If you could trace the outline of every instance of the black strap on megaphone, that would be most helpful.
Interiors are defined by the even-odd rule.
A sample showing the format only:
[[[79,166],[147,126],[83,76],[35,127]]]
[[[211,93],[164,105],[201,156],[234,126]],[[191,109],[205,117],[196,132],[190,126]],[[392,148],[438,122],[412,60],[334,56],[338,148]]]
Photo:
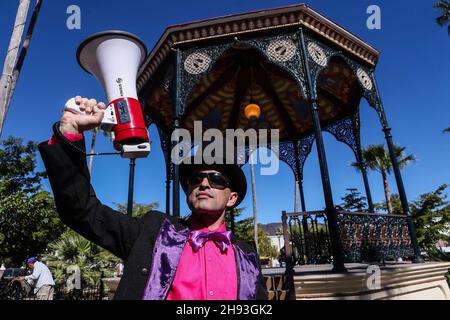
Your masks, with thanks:
[[[85,150],[84,150],[68,139],[64,136],[59,129],[60,127],[60,122],[56,122],[53,127],[53,132],[55,136],[65,143],[71,146],[72,148],[86,157],[91,156],[96,156],[117,155],[122,155],[122,152],[106,153],[102,153],[86,154]]]
[[[113,152],[109,153],[96,153],[86,154],[86,157],[95,156],[100,156],[117,155],[121,155],[124,153],[120,152]]]

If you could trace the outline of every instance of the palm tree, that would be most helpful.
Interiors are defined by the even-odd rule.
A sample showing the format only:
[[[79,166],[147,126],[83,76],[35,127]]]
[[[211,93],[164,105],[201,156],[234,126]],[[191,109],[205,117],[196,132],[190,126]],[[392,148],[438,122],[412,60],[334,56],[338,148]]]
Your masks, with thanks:
[[[97,245],[89,241],[70,229],[62,235],[60,239],[49,244],[47,251],[43,258],[51,269],[55,277],[55,281],[59,284],[64,284],[68,266],[72,265],[76,265],[80,268],[82,281],[85,285],[92,286],[97,284],[99,280],[101,271],[104,271],[106,275],[112,275],[114,266],[120,260]]]
[[[368,168],[372,170],[380,172],[382,177],[386,201],[388,209],[388,213],[391,214],[393,211],[388,182],[387,176],[391,173],[392,167],[392,163],[389,154],[388,150],[385,149],[384,145],[376,144],[378,145],[369,145],[367,149],[362,149],[362,157]],[[398,145],[394,145],[394,150],[400,169],[406,167],[411,161],[415,161],[416,157],[413,155],[405,155],[405,148]],[[350,164],[358,170],[361,170],[361,164],[357,162]]]
[[[159,202],[153,202],[146,204],[144,204],[133,202],[132,209],[132,217],[142,217],[149,213],[151,211],[159,208]],[[128,204],[126,203],[113,203],[116,207],[117,211],[118,211],[124,214],[127,214]]]
[[[440,26],[444,26],[448,25],[448,32],[450,36],[450,2],[447,0],[438,0],[440,1],[433,5],[433,7],[442,11],[442,15],[438,17],[437,16],[436,21]]]
[[[259,252],[258,239],[258,234],[257,217],[257,213],[256,192],[255,176],[254,169],[254,163],[252,159],[250,161],[250,167],[252,192],[253,208],[253,212],[254,232],[254,240],[256,248],[256,251]]]

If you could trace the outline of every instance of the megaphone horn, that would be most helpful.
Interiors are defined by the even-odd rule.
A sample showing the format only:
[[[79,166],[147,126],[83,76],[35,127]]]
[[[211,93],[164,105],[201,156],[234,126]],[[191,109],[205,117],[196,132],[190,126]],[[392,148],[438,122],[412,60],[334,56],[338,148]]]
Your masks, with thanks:
[[[109,104],[108,111],[105,115],[106,119],[110,118],[110,123],[115,124],[113,128],[116,143],[123,145],[149,142],[149,138],[142,111],[137,95],[136,84],[137,75],[139,68],[147,56],[147,50],[145,44],[136,36],[128,32],[112,30],[99,33],[93,35],[82,42],[77,51],[77,60],[81,67],[89,73],[95,76],[100,83],[106,95]]]

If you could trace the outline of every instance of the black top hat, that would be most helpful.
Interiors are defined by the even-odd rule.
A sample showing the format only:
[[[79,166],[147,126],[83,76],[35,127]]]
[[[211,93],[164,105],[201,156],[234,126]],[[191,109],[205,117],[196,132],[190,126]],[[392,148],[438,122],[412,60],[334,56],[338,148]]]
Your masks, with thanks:
[[[180,182],[183,189],[186,194],[188,189],[187,182],[188,178],[197,170],[215,170],[225,175],[230,181],[230,189],[238,194],[238,198],[233,208],[237,207],[242,202],[245,197],[247,189],[247,183],[245,175],[241,168],[237,163],[236,158],[233,159],[234,161],[227,160],[227,156],[223,156],[222,163],[216,163],[219,161],[207,161],[212,164],[203,163],[204,158],[199,162],[200,155],[186,157],[180,165]],[[210,160],[217,160],[215,157]]]

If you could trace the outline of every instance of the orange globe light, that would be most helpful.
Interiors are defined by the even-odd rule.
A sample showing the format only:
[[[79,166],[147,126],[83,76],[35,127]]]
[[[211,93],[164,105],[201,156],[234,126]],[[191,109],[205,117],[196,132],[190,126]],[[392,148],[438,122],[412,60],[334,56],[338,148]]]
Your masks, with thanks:
[[[257,104],[251,103],[252,104],[247,105],[244,110],[246,118],[249,119],[255,118],[259,118],[261,114],[261,110],[259,106]]]

